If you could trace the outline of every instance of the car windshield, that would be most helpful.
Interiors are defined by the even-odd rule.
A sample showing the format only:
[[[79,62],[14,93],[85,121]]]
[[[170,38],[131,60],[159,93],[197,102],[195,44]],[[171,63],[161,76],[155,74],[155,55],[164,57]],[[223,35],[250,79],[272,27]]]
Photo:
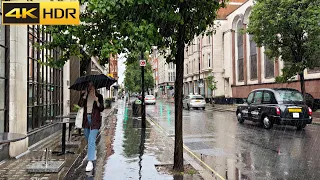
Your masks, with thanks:
[[[297,91],[287,90],[279,90],[278,92],[280,97],[280,101],[297,101],[301,102],[303,101],[303,97],[301,93]]]
[[[153,98],[155,97],[151,95],[147,95],[146,98]]]
[[[201,96],[192,96],[191,100],[192,99],[202,100],[205,99]]]

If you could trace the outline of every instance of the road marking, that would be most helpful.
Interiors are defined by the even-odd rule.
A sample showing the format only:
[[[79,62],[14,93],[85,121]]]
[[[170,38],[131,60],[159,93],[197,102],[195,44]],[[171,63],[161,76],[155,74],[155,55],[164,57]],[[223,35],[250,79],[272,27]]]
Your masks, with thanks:
[[[222,177],[219,173],[214,170],[208,165],[203,161],[195,154],[186,146],[183,143],[183,148],[188,152],[199,161],[207,168],[211,171],[222,180],[226,180],[226,179]],[[154,124],[164,132],[168,135],[170,134],[159,125],[159,124],[152,120],[153,119],[149,116],[151,118],[147,118],[147,120],[152,122]],[[174,139],[173,137],[172,139]]]

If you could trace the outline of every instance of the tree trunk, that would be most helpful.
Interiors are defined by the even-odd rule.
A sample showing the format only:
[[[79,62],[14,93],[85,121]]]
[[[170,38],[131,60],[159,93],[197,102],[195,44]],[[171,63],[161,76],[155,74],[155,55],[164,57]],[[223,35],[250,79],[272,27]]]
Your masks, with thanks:
[[[299,74],[300,78],[301,92],[302,93],[304,98],[304,102],[306,102],[306,93],[305,86],[304,73],[303,72]]]
[[[182,126],[183,108],[182,104],[183,92],[183,82],[184,66],[183,68],[184,60],[184,49],[185,45],[184,42],[185,30],[184,25],[180,25],[178,31],[177,48],[177,52],[175,56],[176,64],[177,64],[176,69],[176,77],[175,86],[174,90],[175,94],[174,98],[175,102],[175,138],[174,159],[174,166],[173,168],[175,171],[182,172],[184,171],[183,158],[183,130]]]

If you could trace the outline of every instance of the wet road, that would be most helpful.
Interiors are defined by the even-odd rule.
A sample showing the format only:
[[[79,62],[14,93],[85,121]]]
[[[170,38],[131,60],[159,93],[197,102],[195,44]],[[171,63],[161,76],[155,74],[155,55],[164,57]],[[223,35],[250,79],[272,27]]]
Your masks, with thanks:
[[[208,165],[226,179],[238,180],[239,179],[248,179],[252,180],[261,179],[320,179],[320,126],[310,125],[306,127],[304,131],[296,131],[295,127],[275,125],[272,130],[265,130],[257,125],[247,121],[243,124],[238,124],[234,113],[228,112],[216,112],[209,108],[205,110],[183,110],[183,121],[184,143],[189,149],[200,157]],[[158,102],[157,105],[153,105],[147,106],[147,114],[152,117],[155,121],[171,135],[174,135],[174,108],[172,104]]]

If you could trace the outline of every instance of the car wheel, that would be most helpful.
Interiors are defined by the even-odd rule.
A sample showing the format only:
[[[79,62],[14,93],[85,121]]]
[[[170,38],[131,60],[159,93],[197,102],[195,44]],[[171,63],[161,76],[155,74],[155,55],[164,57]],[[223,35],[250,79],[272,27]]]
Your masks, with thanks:
[[[205,110],[205,107],[201,108],[204,110]]]
[[[242,114],[243,113],[239,112],[238,111],[237,116],[238,121],[240,124],[244,123],[244,117],[243,119]]]
[[[301,130],[305,128],[306,126],[306,124],[304,123],[302,124],[300,124],[296,126],[297,128],[297,130]]]
[[[266,129],[271,129],[273,127],[273,123],[271,119],[267,116],[264,116],[262,120],[263,127]]]

